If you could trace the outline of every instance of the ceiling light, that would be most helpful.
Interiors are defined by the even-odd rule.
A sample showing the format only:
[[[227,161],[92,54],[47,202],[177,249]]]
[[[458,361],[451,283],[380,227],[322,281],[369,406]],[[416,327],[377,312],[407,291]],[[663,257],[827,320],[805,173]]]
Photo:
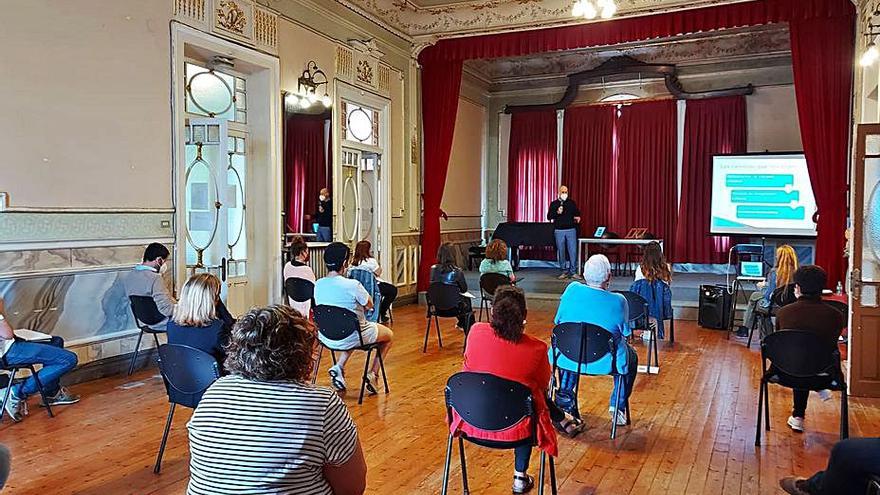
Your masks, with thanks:
[[[572,15],[576,17],[582,17],[589,20],[595,19],[601,14],[601,18],[608,19],[613,17],[617,10],[614,0],[578,0],[573,4],[572,11]]]

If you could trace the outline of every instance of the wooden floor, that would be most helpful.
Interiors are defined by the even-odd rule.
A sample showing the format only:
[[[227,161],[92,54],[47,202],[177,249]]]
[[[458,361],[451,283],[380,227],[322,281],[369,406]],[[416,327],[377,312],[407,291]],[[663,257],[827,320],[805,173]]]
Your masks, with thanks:
[[[807,419],[808,434],[795,434],[784,425],[790,411],[790,391],[771,386],[771,431],[760,450],[753,446],[757,405],[758,353],[735,341],[725,341],[722,332],[700,329],[693,323],[679,322],[675,347],[661,347],[661,375],[639,375],[631,401],[633,425],[619,429],[617,440],[610,441],[607,401],[612,380],[604,377],[583,378],[580,401],[589,430],[574,440],[561,439],[558,467],[561,494],[690,493],[725,494],[779,493],[778,478],[792,473],[805,475],[822,468],[837,437],[839,400],[822,402],[812,394]],[[184,409],[176,416],[161,475],[153,475],[152,467],[167,412],[165,392],[154,368],[132,376],[105,379],[73,387],[84,398],[78,405],[59,407],[53,420],[35,406],[22,424],[0,424],[0,440],[13,450],[13,473],[4,494],[184,494],[188,475],[188,451],[185,424],[190,412]],[[433,337],[427,354],[421,354],[424,318],[423,309],[411,305],[396,310],[395,345],[387,361],[391,395],[366,398],[359,407],[353,390],[345,398],[358,427],[369,467],[368,494],[427,494],[440,492],[446,435],[442,398],[445,379],[460,368],[462,340],[451,319],[444,322],[444,347],[441,351]],[[473,495],[510,493],[512,454],[468,446],[470,486]],[[850,399],[852,436],[880,436],[880,400]],[[551,314],[535,312],[529,314],[529,332],[546,338],[549,334]],[[459,465],[454,461],[449,493],[461,493]],[[360,355],[350,361],[349,376],[354,376],[363,362]],[[319,383],[328,383],[325,365]],[[639,355],[643,361],[646,348],[638,344]]]

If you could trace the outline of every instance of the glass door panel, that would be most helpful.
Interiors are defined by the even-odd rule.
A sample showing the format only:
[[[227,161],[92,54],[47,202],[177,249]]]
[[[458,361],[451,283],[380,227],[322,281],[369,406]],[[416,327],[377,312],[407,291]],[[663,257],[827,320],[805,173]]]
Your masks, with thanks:
[[[340,211],[343,237],[344,242],[353,243],[358,240],[358,234],[360,219],[359,208],[359,174],[360,152],[355,150],[343,149],[342,154],[342,202]]]

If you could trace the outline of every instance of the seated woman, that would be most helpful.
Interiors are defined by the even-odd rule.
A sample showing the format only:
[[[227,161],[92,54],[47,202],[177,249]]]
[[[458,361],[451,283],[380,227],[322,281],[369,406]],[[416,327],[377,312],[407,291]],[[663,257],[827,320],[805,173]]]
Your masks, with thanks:
[[[313,365],[312,352],[315,342],[315,334],[308,320],[287,306],[275,305],[252,309],[237,322],[231,333],[226,364],[230,374],[217,380],[205,393],[188,424],[191,457],[188,495],[208,493],[219,495],[296,493],[361,495],[365,489],[366,466],[356,427],[343,402],[333,390],[309,384]]]
[[[358,317],[361,326],[360,337],[355,333],[345,339],[336,341],[330,340],[319,334],[319,338],[323,344],[334,349],[353,349],[361,346],[361,337],[364,344],[379,343],[379,351],[384,361],[392,345],[393,331],[382,324],[367,321],[365,317],[365,309],[372,309],[374,302],[359,281],[344,277],[345,272],[349,269],[350,253],[348,246],[339,242],[333,242],[325,248],[324,259],[328,272],[326,276],[317,281],[314,293],[316,304],[340,307],[354,312]],[[337,356],[337,363],[328,370],[332,383],[337,390],[345,390],[344,368],[351,352],[340,352]],[[370,394],[377,394],[378,374],[380,370],[379,359],[374,359],[366,379],[366,387]]]
[[[798,261],[797,256],[793,248],[788,244],[777,247],[775,255],[775,266],[768,275],[765,282],[759,282],[757,286],[759,290],[751,294],[744,317],[744,325],[740,327],[736,333],[737,337],[746,338],[755,321],[756,312],[764,313],[766,314],[771,304],[771,297],[776,288],[788,285],[793,283],[793,277],[798,268]],[[771,329],[760,328],[762,338]]]
[[[660,244],[656,242],[651,242],[645,246],[642,260],[636,272],[636,278],[629,290],[636,293],[648,300],[649,328],[656,329],[658,338],[665,339],[664,320],[673,318],[671,284],[671,274],[670,265],[666,260]],[[643,338],[647,339],[651,336],[648,332],[643,333]]]
[[[508,247],[504,241],[500,239],[494,239],[487,247],[485,253],[485,258],[481,263],[479,267],[479,271],[481,275],[488,273],[497,273],[507,275],[513,283],[515,280],[515,275],[508,259]]]
[[[538,415],[537,436],[538,447],[552,456],[557,456],[557,445],[555,427],[568,436],[573,436],[583,430],[583,424],[567,417],[549,398],[549,384],[551,376],[551,368],[547,358],[548,347],[544,342],[524,333],[527,310],[523,289],[504,285],[497,290],[491,323],[476,323],[470,331],[462,371],[487,373],[526,385],[532,392],[535,408]],[[485,431],[474,428],[455,414],[450,428],[453,433],[461,432],[469,437],[494,442],[513,442],[528,437],[531,433],[531,426],[527,421],[505,431]],[[534,486],[534,478],[527,474],[532,445],[524,445],[514,449],[515,463],[513,493],[526,493]]]
[[[221,282],[215,275],[208,273],[200,273],[190,277],[182,287],[179,301],[167,326],[168,343],[193,347],[212,355],[222,372],[226,355],[224,346],[228,340],[230,331],[235,322],[220,299]]]
[[[456,266],[452,246],[449,242],[440,244],[437,255],[437,263],[431,267],[430,276],[430,283],[441,282],[445,284],[457,286],[461,295],[459,299],[459,310],[457,328],[467,332],[475,320],[472,308],[471,298],[463,294],[468,291],[467,282],[462,269]]]
[[[362,240],[356,244],[353,258],[351,264],[352,268],[366,269],[374,273],[377,280],[381,299],[379,310],[380,323],[387,324],[389,321],[388,312],[398,293],[398,289],[392,284],[380,278],[382,273],[382,269],[373,255],[370,241]]]
[[[294,235],[288,248],[290,262],[285,264],[283,271],[283,277],[285,281],[289,278],[298,278],[308,280],[313,283],[317,280],[312,269],[308,264],[309,258],[309,252],[308,247],[303,237]],[[311,301],[298,302],[288,298],[289,305],[303,316],[308,318],[311,310]]]

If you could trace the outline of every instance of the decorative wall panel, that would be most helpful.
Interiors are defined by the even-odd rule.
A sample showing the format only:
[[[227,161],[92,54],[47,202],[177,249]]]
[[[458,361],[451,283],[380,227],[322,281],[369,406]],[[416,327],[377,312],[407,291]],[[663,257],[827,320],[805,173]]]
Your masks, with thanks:
[[[174,0],[174,19],[205,32],[246,44],[265,52],[278,55],[278,14],[257,4],[252,0]]]
[[[164,238],[173,237],[173,212],[147,212],[135,213],[101,212],[88,213],[51,211],[53,212],[0,212],[0,250],[8,250],[10,243],[57,241],[80,241]]]

